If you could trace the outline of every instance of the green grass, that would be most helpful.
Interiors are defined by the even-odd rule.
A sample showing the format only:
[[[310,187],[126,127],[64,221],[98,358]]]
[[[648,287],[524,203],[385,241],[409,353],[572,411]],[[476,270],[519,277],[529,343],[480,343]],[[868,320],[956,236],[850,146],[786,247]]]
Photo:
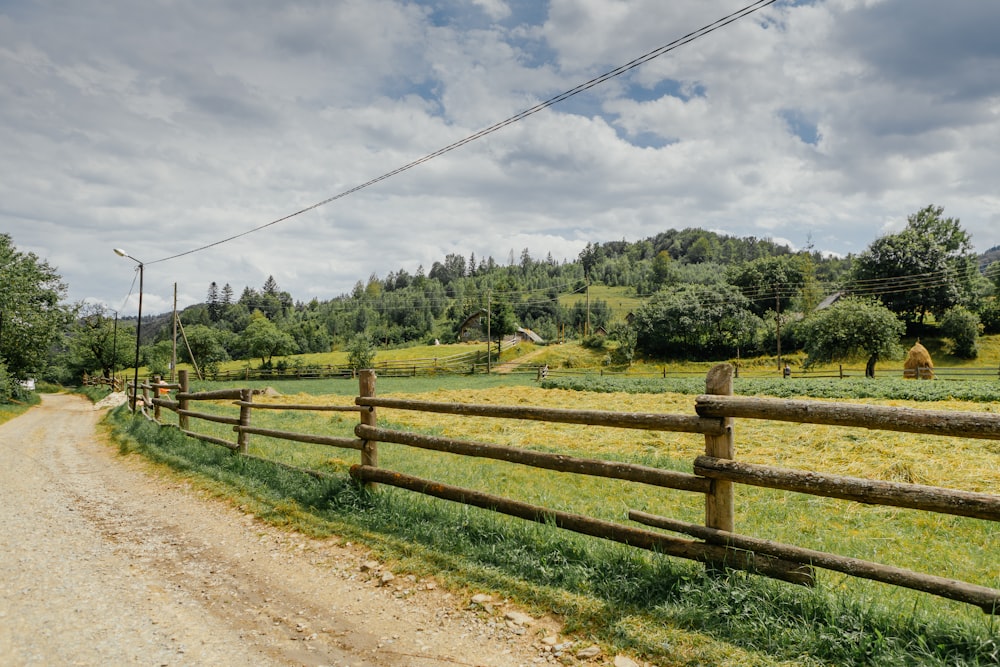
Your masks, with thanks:
[[[40,402],[38,395],[32,392],[22,400],[18,400],[7,403],[0,402],[0,425],[22,414],[32,407]]]
[[[736,378],[734,382],[734,393],[738,395],[757,395],[790,398],[805,396],[827,399],[868,399],[930,401],[959,400],[986,403],[1000,402],[1000,382],[978,381],[920,381],[897,378],[886,378],[871,380],[863,378],[825,379],[794,378],[790,379]],[[703,376],[684,378],[637,378],[625,376],[589,376],[552,378],[541,381],[543,387],[587,392],[656,394],[663,393],[700,394],[705,393],[705,380]]]
[[[590,299],[592,304],[598,300],[606,302],[613,315],[613,323],[624,323],[627,315],[631,312],[635,312],[646,300],[635,295],[635,288],[600,285],[590,285]],[[586,303],[587,296],[585,292],[560,295],[558,301],[564,308],[573,308],[576,303]]]
[[[113,419],[123,450],[136,451],[210,482],[223,494],[268,520],[319,535],[339,534],[371,544],[381,555],[418,574],[435,574],[453,585],[492,589],[538,610],[563,614],[569,629],[592,636],[616,650],[632,650],[660,664],[996,665],[1000,646],[997,621],[974,608],[907,591],[822,572],[818,588],[810,590],[736,573],[722,579],[706,576],[698,565],[385,487],[368,494],[347,480],[347,467],[359,461],[359,452],[252,437],[250,454],[326,472],[330,478],[321,480],[184,438],[174,429],[157,429],[118,410]],[[739,531],[752,535],[1000,587],[1000,531],[996,524],[740,487],[737,504]],[[737,433],[738,458],[752,462],[982,490],[1000,487],[1000,448],[978,441],[929,439],[919,436],[741,421]],[[529,469],[481,459],[468,460],[381,443],[379,465],[418,476],[516,498],[523,501],[621,522],[629,508],[698,522],[702,520],[703,502],[697,495]],[[697,436],[483,419],[463,419],[380,409],[380,424],[415,431],[688,471],[705,443]],[[693,403],[688,393],[615,394],[547,389],[510,377],[379,378],[379,395],[410,395],[429,400],[691,413]],[[357,418],[351,413],[255,411],[253,425],[351,437]],[[303,381],[287,383],[300,393],[275,401],[353,404],[356,381]],[[197,430],[233,439],[231,428],[197,421]],[[199,403],[197,410],[235,413],[229,402]],[[908,382],[908,386],[959,383]],[[776,389],[794,384],[778,380]]]

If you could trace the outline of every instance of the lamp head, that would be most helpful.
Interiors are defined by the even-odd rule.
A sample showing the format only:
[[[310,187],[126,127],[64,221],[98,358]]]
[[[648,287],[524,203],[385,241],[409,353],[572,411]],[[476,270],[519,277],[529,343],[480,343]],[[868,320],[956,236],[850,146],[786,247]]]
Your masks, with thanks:
[[[129,256],[123,249],[119,248],[114,248],[113,251],[118,255],[124,257],[129,257]]]

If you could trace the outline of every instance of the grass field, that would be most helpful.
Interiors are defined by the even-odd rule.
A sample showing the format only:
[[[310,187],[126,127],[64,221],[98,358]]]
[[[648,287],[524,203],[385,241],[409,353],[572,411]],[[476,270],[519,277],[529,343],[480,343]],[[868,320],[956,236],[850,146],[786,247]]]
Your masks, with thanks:
[[[780,664],[933,665],[996,664],[1000,643],[997,620],[972,607],[822,571],[815,591],[737,574],[721,581],[704,575],[700,566],[387,488],[368,496],[347,481],[346,468],[360,460],[357,452],[252,436],[250,454],[328,473],[327,483],[236,457],[216,447],[174,439],[175,430],[152,431],[119,411],[116,427],[156,446],[122,444],[211,480],[230,497],[264,517],[318,534],[352,534],[414,572],[436,574],[452,584],[491,588],[542,611],[562,613],[569,626],[619,650],[632,650],[659,664],[775,665]],[[739,486],[736,525],[742,533],[1000,588],[1000,527],[989,522],[862,505]],[[1000,490],[1000,448],[993,442],[740,420],[736,430],[737,458],[748,462],[989,492]],[[543,506],[625,523],[629,508],[699,523],[703,520],[703,499],[694,494],[536,470],[499,462],[426,452],[383,443],[379,448],[380,466],[451,484],[499,494]],[[380,425],[426,433],[686,471],[705,445],[699,436],[379,410]],[[607,393],[543,388],[522,376],[454,376],[442,378],[379,378],[378,394],[447,402],[532,405],[641,412],[693,412],[693,396],[680,393]],[[255,411],[254,426],[351,437],[358,418],[353,413]],[[259,399],[271,402],[352,404],[356,381],[295,381],[274,388],[286,395]],[[994,403],[951,401],[916,402],[881,399],[885,403],[953,410],[994,410]],[[230,428],[199,421],[197,430],[232,440]],[[197,408],[232,413],[234,407],[222,402]]]

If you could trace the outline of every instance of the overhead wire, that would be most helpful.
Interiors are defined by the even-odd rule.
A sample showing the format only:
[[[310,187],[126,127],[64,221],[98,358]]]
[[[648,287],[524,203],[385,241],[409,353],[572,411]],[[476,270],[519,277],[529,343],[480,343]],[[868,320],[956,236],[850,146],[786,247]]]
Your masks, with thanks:
[[[386,180],[496,132],[554,105],[592,88],[732,23],[777,2],[777,0],[758,0],[703,27],[579,85],[464,138],[395,169],[316,203],[266,223],[220,240],[190,250],[147,262],[147,266],[175,259],[209,249],[255,233],[326,205]]]

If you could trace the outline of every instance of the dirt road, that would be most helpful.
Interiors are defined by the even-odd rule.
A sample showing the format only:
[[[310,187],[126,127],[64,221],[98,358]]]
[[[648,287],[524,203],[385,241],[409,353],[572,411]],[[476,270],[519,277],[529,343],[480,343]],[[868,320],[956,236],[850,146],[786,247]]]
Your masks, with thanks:
[[[363,550],[335,539],[319,541],[275,529],[168,476],[159,476],[134,457],[123,457],[94,434],[102,413],[80,397],[46,394],[41,405],[0,427],[0,662],[6,665],[249,665],[414,666],[469,665],[491,667],[556,663],[560,650],[572,651],[553,640],[553,623],[506,614],[504,603],[449,594],[431,582],[390,574],[368,560]]]

